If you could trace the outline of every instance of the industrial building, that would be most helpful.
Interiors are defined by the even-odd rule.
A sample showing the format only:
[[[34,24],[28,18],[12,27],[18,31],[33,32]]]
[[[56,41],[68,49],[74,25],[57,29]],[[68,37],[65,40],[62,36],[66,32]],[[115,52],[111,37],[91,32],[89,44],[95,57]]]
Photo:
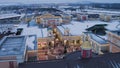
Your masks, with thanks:
[[[4,24],[7,23],[19,23],[19,18],[22,16],[19,14],[11,13],[13,14],[1,14],[0,17],[0,23]]]
[[[5,37],[1,40],[0,45],[0,66],[3,68],[17,68],[19,63],[23,63],[25,61],[26,57],[26,37],[24,36],[15,36],[13,37]]]

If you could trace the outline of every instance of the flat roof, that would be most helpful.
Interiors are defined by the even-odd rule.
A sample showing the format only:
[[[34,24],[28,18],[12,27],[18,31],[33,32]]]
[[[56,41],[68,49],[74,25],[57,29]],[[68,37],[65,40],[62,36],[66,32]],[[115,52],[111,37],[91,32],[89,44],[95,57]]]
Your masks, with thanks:
[[[59,30],[60,30],[63,35],[64,33],[64,29],[68,28],[70,30],[70,34],[73,35],[78,35],[76,36],[82,35],[83,32],[86,32],[86,29],[93,26],[97,24],[108,24],[110,23],[99,21],[80,21],[82,22],[78,21],[80,22],[76,21],[72,21],[70,24],[59,26],[57,26]]]
[[[110,31],[116,31],[120,30],[120,22],[118,21],[113,21],[109,23],[108,22],[108,26],[106,26],[106,29]]]
[[[109,41],[105,40],[104,41],[105,37],[104,38],[100,36],[99,37],[94,34],[91,33],[89,34],[91,38],[100,44],[107,44],[108,42]],[[103,39],[102,40],[102,38],[103,38]]]
[[[116,26],[120,23],[119,22],[118,20],[109,22],[97,21],[71,21],[71,23],[70,24],[66,24],[61,26],[57,26],[57,27],[61,32],[64,36],[64,31],[67,27],[70,31],[70,35],[78,35],[76,36],[80,35],[84,32],[86,32],[86,29],[91,27],[95,25],[96,25],[100,24],[98,25],[102,24],[107,24],[107,26],[105,26],[106,29],[110,31],[113,31],[120,30],[120,24],[117,28]],[[112,27],[112,28],[111,29],[111,27]]]
[[[3,19],[16,17],[22,16],[21,15],[13,13],[9,14],[2,14],[0,15],[0,19]]]
[[[24,36],[16,36],[12,37],[6,37],[1,40],[0,45],[0,56],[13,56],[20,55],[24,55],[24,53],[26,46],[25,47],[26,43],[26,37]]]
[[[110,53],[102,55],[96,57],[85,59],[78,59],[74,60],[70,59],[69,60],[65,59],[60,60],[56,60],[44,62],[39,61],[41,62],[34,62],[28,63],[30,62],[27,63],[19,64],[19,68],[31,68],[35,67],[36,68],[41,68],[39,67],[44,68],[120,68],[120,60],[119,56],[120,58],[120,53]]]
[[[33,26],[35,27],[26,27],[24,28],[23,26],[23,30],[21,35],[35,35],[39,38],[42,38],[47,37],[47,28],[40,28],[37,26]]]
[[[23,30],[21,35],[36,35],[38,38],[42,38],[47,37],[47,31],[48,33],[47,28],[38,27],[40,26],[34,21],[36,20],[31,20],[29,26],[30,24],[29,28],[27,24],[24,24],[18,25],[17,29],[18,28],[23,28]]]

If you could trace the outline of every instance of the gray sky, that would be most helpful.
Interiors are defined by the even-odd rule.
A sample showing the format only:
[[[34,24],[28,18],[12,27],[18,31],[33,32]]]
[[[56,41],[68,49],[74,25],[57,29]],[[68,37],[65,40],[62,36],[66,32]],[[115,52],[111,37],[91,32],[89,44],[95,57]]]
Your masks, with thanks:
[[[102,3],[100,2],[105,3],[120,3],[120,0],[0,0],[0,3],[11,3],[15,2],[22,3],[67,3],[71,2],[69,3],[74,2],[79,2],[88,1],[94,2],[98,2]]]

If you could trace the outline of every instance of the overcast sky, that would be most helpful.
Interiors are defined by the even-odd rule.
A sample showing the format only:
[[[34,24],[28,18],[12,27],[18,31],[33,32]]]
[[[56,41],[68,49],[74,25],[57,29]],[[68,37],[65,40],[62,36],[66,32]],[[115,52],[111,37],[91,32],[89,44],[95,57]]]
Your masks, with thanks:
[[[32,3],[65,3],[78,2],[89,1],[94,2],[98,2],[102,3],[100,2],[105,3],[120,3],[120,0],[0,0],[0,3],[11,3],[15,2],[22,3],[29,3],[27,4]]]

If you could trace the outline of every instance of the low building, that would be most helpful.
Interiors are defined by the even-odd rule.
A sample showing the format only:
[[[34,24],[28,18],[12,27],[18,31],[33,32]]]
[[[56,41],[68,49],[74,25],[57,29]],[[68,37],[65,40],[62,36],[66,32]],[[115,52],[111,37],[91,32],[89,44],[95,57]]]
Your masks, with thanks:
[[[88,20],[99,20],[99,16],[101,15],[97,14],[88,14]]]
[[[111,21],[111,15],[107,14],[100,14],[100,20],[107,22]]]
[[[16,14],[12,13],[13,14],[1,14],[0,17],[0,23],[19,23],[19,20],[21,16],[20,14]]]
[[[88,15],[83,15],[77,14],[77,20],[79,21],[83,21],[88,20]]]
[[[23,63],[25,61],[26,57],[26,37],[24,36],[16,36],[12,37],[5,37],[1,40],[0,47],[0,67],[3,68],[17,68],[17,67],[19,63]]]
[[[109,52],[109,43],[105,40],[101,38],[103,36],[98,36],[90,32],[89,34],[89,32],[85,32],[84,34],[83,32],[83,41],[85,39],[88,34],[89,39],[88,37],[89,42],[90,41],[92,48],[92,52],[98,54],[103,54],[107,52]]]
[[[111,17],[112,20],[119,20],[120,18],[120,14],[112,14]]]
[[[67,14],[63,14],[61,15],[62,17],[62,22],[65,23],[70,23],[72,19],[71,15]]]

